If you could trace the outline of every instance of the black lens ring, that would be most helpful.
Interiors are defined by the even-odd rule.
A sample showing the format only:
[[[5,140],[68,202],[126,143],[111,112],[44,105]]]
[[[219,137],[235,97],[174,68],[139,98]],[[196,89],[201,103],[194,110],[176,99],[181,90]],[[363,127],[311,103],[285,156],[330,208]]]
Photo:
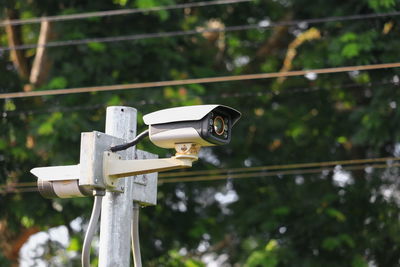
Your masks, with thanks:
[[[224,119],[220,116],[216,116],[213,121],[213,127],[216,134],[220,136],[224,134],[225,130],[225,123]],[[216,126],[216,123],[217,121],[221,123],[222,125],[221,130],[218,130],[219,127]]]

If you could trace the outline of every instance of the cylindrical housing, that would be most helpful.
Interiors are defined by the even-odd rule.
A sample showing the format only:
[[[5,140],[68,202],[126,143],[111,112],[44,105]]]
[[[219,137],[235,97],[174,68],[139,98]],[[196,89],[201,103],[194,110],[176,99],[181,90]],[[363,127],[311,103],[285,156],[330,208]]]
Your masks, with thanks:
[[[46,198],[68,198],[81,197],[90,196],[91,192],[84,188],[79,186],[79,179],[73,180],[65,180],[53,181],[38,179],[38,189],[41,195]]]

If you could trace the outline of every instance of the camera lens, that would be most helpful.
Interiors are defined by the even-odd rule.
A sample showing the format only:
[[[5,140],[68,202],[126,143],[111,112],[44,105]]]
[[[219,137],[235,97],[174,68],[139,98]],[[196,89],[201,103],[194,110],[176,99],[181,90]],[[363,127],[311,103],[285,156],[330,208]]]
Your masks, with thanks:
[[[214,123],[214,130],[217,135],[223,135],[223,134],[225,130],[225,123],[222,117],[220,116],[216,116],[218,117],[215,117],[214,121],[213,125]]]

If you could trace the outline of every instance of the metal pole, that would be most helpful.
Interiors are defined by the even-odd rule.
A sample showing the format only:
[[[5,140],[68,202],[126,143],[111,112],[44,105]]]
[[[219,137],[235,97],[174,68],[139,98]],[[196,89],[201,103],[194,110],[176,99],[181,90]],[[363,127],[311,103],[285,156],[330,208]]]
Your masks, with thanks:
[[[131,224],[133,207],[132,196],[133,179],[131,177],[119,180],[124,184],[124,193],[115,193],[107,192],[103,199],[102,207],[100,231],[99,267],[125,267],[130,266],[130,228]],[[132,140],[136,135],[137,113],[136,109],[122,106],[107,107],[106,120],[106,134],[125,139],[126,140]],[[123,159],[134,159],[134,148],[130,148],[124,153],[120,153]]]

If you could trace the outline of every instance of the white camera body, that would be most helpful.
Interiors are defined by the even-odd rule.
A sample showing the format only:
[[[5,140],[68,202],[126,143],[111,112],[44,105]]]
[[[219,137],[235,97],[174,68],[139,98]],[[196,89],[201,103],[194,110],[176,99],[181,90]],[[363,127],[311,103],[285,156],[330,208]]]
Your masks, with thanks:
[[[240,119],[241,113],[234,109],[223,105],[196,105],[192,106],[187,106],[164,109],[148,114],[143,117],[144,123],[149,126],[149,138],[155,145],[164,148],[174,148],[176,144],[189,143],[193,143],[202,146],[211,146],[228,144],[231,139],[231,133],[233,125]]]

